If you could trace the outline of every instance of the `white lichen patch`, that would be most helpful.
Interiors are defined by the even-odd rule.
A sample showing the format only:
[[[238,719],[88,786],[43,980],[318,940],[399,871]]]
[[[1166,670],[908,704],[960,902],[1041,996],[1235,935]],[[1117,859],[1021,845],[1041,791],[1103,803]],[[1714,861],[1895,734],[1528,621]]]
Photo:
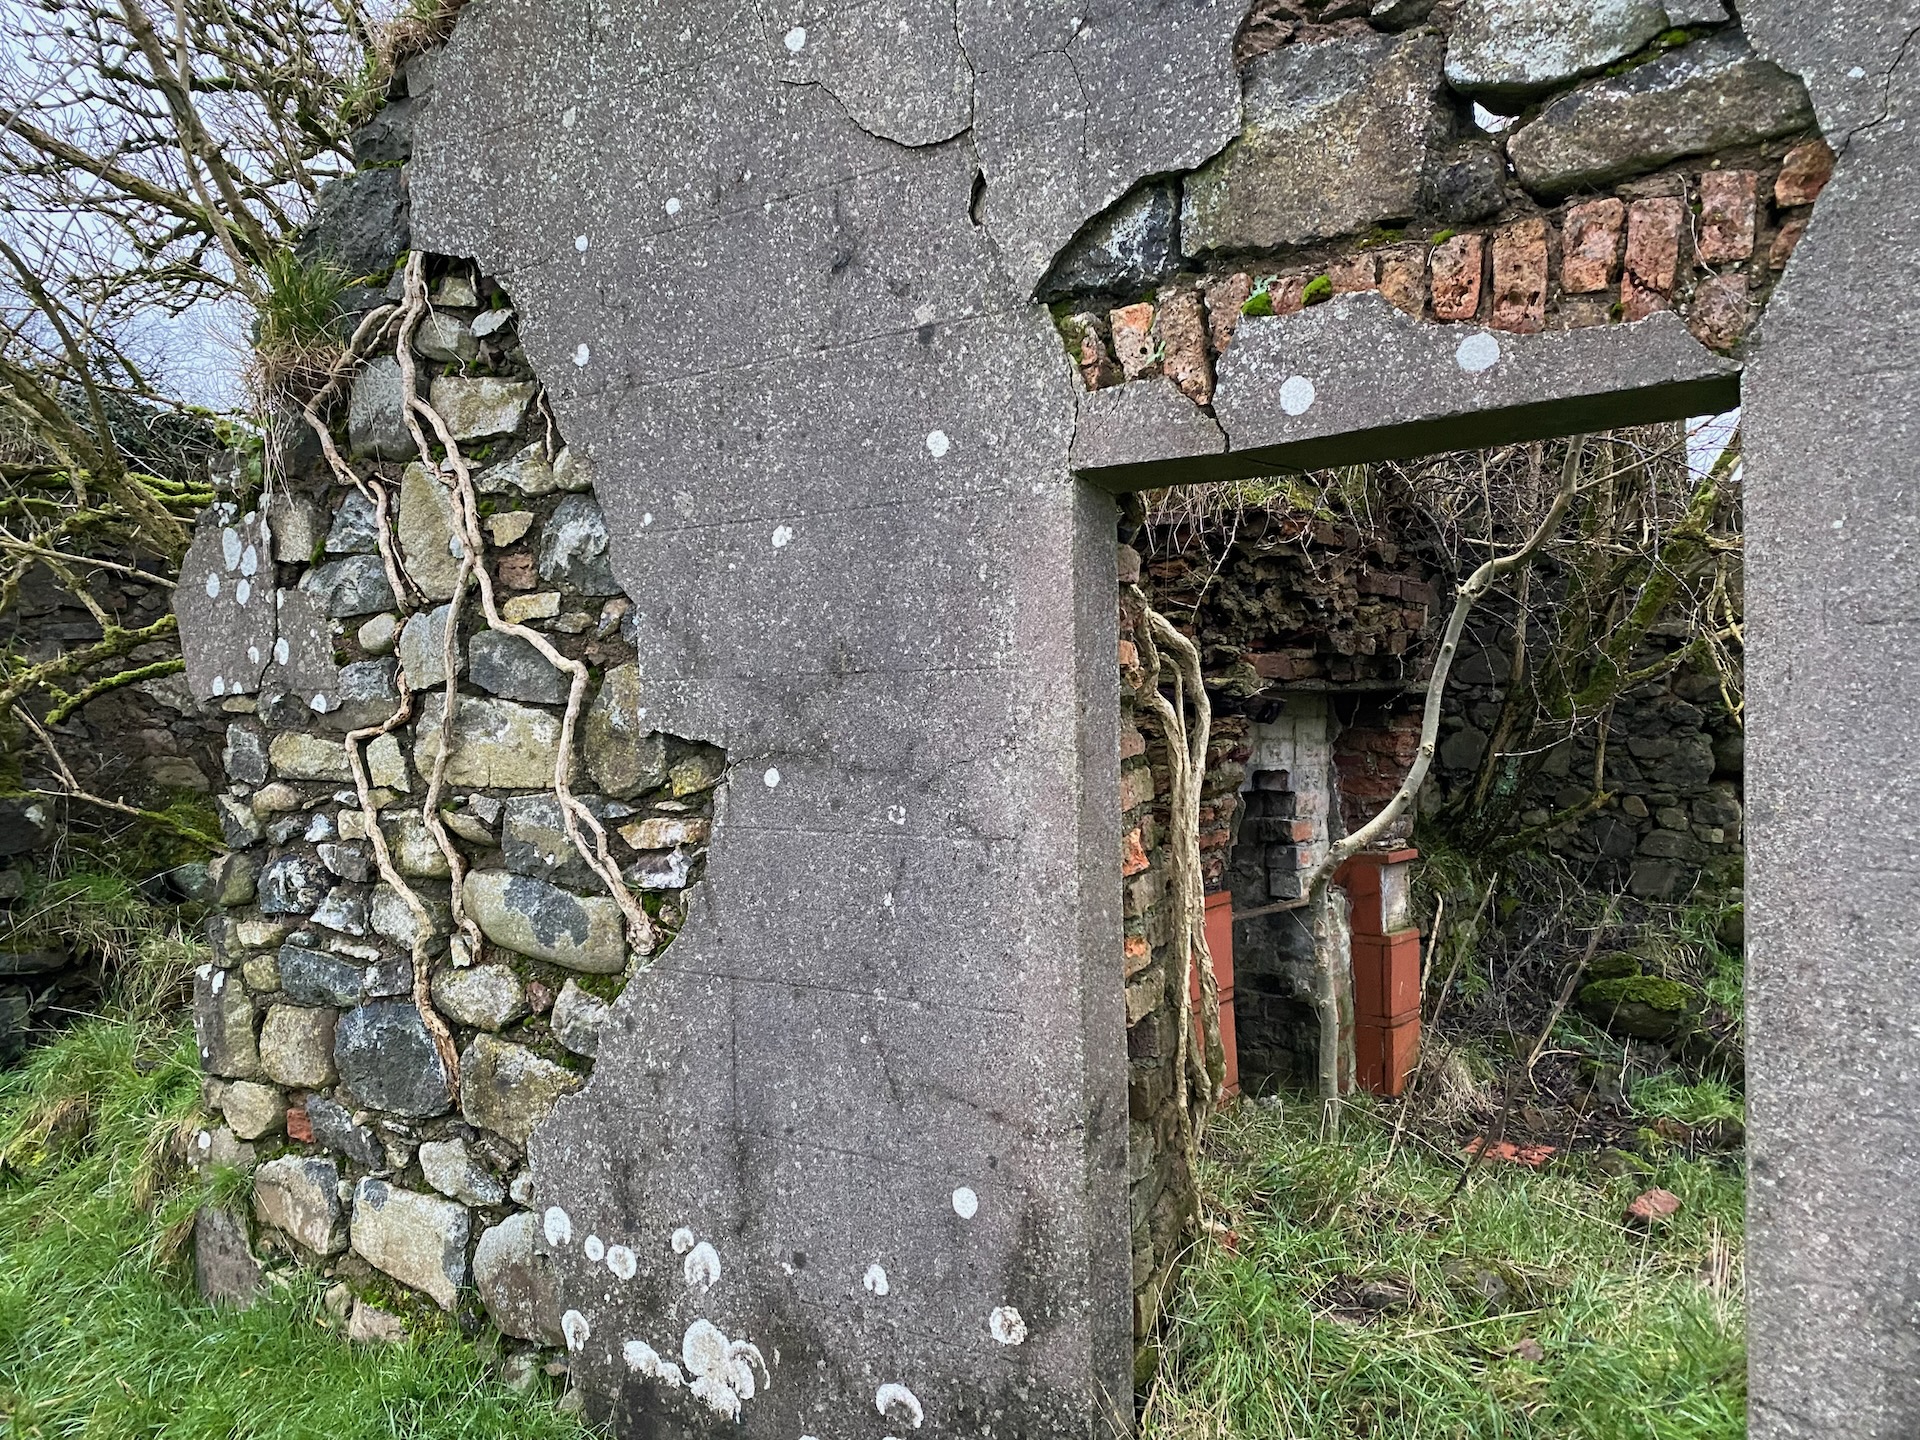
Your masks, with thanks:
[[[688,1387],[691,1394],[717,1414],[737,1420],[742,1402],[771,1387],[771,1376],[758,1347],[744,1339],[731,1339],[709,1320],[699,1319],[690,1324],[681,1341],[681,1362],[692,1379]]]
[[[721,1262],[712,1244],[702,1241],[695,1245],[687,1254],[683,1262],[683,1278],[689,1288],[698,1287],[710,1289],[719,1282],[721,1275]]]
[[[936,459],[944,458],[951,448],[951,440],[943,430],[935,429],[928,434],[926,441],[927,448],[931,456]]]
[[[763,778],[766,785],[770,789],[778,787],[782,779],[780,771],[776,768],[769,768],[765,773]]]
[[[1014,1346],[1024,1343],[1028,1334],[1027,1327],[1017,1308],[1010,1306],[999,1306],[991,1312],[988,1319],[989,1331],[995,1341],[1003,1345]]]
[[[869,1266],[863,1278],[863,1285],[867,1292],[879,1297],[887,1296],[891,1288],[886,1270],[880,1264],[876,1263]]]
[[[977,1214],[979,1206],[978,1197],[972,1189],[964,1186],[954,1190],[951,1199],[952,1207],[956,1215],[963,1219],[970,1220]]]
[[[780,549],[790,544],[794,536],[794,531],[790,526],[780,525],[772,532],[771,541],[773,548]]]
[[[924,1422],[924,1410],[918,1398],[903,1384],[889,1383],[880,1386],[875,1395],[875,1404],[877,1412],[892,1425],[919,1428]]]
[[[795,26],[787,32],[784,39],[785,46],[789,52],[798,53],[805,47],[808,37],[808,33],[804,27]]]
[[[1482,332],[1470,336],[1463,340],[1456,351],[1456,362],[1463,371],[1470,374],[1481,374],[1493,367],[1501,357],[1500,344],[1495,336]]]
[[[569,1351],[578,1353],[582,1351],[591,1335],[591,1327],[585,1316],[578,1311],[569,1309],[562,1317],[562,1329]]]
[[[571,1242],[572,1234],[572,1222],[567,1212],[562,1207],[554,1206],[548,1208],[543,1217],[543,1232],[550,1245],[563,1246]]]
[[[591,361],[591,348],[585,343],[581,343],[575,349],[572,359],[576,367],[584,367]]]
[[[694,1233],[688,1227],[680,1227],[673,1231],[670,1240],[671,1249],[678,1255],[685,1255],[694,1247],[696,1240]]]
[[[1300,416],[1311,408],[1317,397],[1316,387],[1310,378],[1300,375],[1294,375],[1285,380],[1280,388],[1279,397],[1282,411],[1290,416]]]
[[[619,1279],[623,1281],[632,1280],[637,1270],[637,1259],[634,1252],[628,1246],[616,1244],[607,1248],[605,1261],[610,1271]]]
[[[604,1243],[599,1236],[590,1234],[583,1243],[582,1249],[587,1261],[598,1264],[605,1256],[605,1248]]]

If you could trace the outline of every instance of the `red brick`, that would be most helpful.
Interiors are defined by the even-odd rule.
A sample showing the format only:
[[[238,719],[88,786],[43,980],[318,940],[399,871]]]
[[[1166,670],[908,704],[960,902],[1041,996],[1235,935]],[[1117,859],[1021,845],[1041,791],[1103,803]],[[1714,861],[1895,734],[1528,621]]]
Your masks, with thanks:
[[[1541,217],[1530,217],[1502,228],[1495,236],[1493,250],[1493,297],[1490,327],[1516,333],[1534,334],[1544,329],[1548,272],[1548,239],[1546,222]]]
[[[1670,308],[1679,269],[1681,240],[1686,224],[1686,207],[1679,198],[1654,198],[1634,202],[1629,212],[1625,264],[1622,280],[1623,317],[1629,322],[1641,319],[1657,311]]]
[[[1311,651],[1257,653],[1249,657],[1258,675],[1265,679],[1292,680],[1313,677],[1321,671],[1319,658]]]
[[[1111,312],[1110,320],[1114,353],[1120,364],[1125,378],[1129,381],[1157,376],[1162,372],[1156,356],[1157,341],[1154,331],[1155,308],[1151,303],[1141,302]]]
[[[1751,314],[1745,278],[1739,275],[1712,275],[1701,281],[1695,288],[1688,312],[1688,328],[1701,343],[1711,349],[1723,352],[1732,350],[1745,335]]]
[[[1788,207],[1811,205],[1831,178],[1835,162],[1834,151],[1822,140],[1816,139],[1795,147],[1786,155],[1775,183],[1774,196],[1776,204]]]
[[[1403,312],[1417,316],[1423,314],[1427,298],[1427,258],[1425,245],[1405,245],[1382,251],[1380,255],[1380,272],[1379,289],[1388,301]]]
[[[1123,377],[1120,367],[1113,359],[1098,316],[1090,313],[1079,313],[1068,317],[1061,327],[1087,390],[1095,390],[1120,383]]]
[[[1120,754],[1122,760],[1144,755],[1146,748],[1145,738],[1137,726],[1124,722],[1121,731]]]
[[[1140,663],[1136,642],[1121,639],[1118,643],[1118,662],[1120,667],[1124,669],[1137,667]]]
[[[1753,253],[1755,237],[1755,218],[1760,176],[1754,171],[1708,171],[1700,177],[1700,228],[1696,255],[1703,264],[1718,265],[1747,259]]]
[[[1783,269],[1803,236],[1807,227],[1807,217],[1795,217],[1784,221],[1770,248],[1769,263],[1771,269],[1777,271]]]
[[[1434,249],[1431,259],[1431,290],[1434,315],[1439,320],[1464,320],[1473,318],[1478,313],[1482,283],[1484,237],[1478,234],[1456,235]]]
[[[1562,271],[1562,287],[1568,294],[1587,294],[1607,290],[1617,279],[1622,236],[1625,228],[1626,207],[1619,199],[1608,198],[1569,207],[1564,220]]]
[[[1273,312],[1276,316],[1296,313],[1304,309],[1304,292],[1309,276],[1295,275],[1281,278],[1270,283],[1269,290]]]
[[[501,585],[506,589],[523,591],[533,589],[537,582],[534,558],[531,554],[520,553],[506,556],[497,562],[496,575]]]
[[[307,1110],[303,1106],[288,1109],[285,1118],[285,1126],[288,1137],[293,1140],[305,1143],[312,1143],[313,1133]]]
[[[1253,292],[1252,278],[1247,273],[1237,273],[1226,278],[1207,282],[1204,288],[1211,348],[1216,357],[1224,354],[1232,343],[1242,316],[1242,307]]]
[[[1373,252],[1365,252],[1330,263],[1327,273],[1335,293],[1355,293],[1375,290],[1378,286],[1378,260]]]
[[[1197,289],[1181,287],[1162,290],[1156,325],[1164,373],[1197,405],[1210,404],[1213,392],[1214,372],[1208,343],[1207,324],[1201,296]]]
[[[1149,862],[1143,847],[1140,829],[1136,828],[1126,835],[1123,844],[1123,875],[1130,877],[1147,869]]]
[[[1125,936],[1124,947],[1124,968],[1125,978],[1130,979],[1151,964],[1152,954],[1151,948],[1143,936],[1135,934]]]
[[[1392,1026],[1356,1025],[1354,1034],[1357,1083],[1370,1092],[1390,1098],[1402,1094],[1407,1079],[1417,1064],[1421,1040],[1421,1027],[1417,1017],[1411,1021]]]

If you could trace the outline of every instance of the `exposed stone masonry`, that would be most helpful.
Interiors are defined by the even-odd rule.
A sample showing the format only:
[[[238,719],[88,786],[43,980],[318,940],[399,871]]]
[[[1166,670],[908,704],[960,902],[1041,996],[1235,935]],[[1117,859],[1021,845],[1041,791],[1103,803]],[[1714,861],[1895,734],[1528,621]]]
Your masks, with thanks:
[[[411,1305],[479,1308],[510,1339],[555,1347],[566,1342],[524,1148],[535,1128],[589,1077],[613,1000],[648,955],[632,953],[621,913],[569,840],[553,786],[570,680],[522,637],[489,629],[470,596],[451,646],[459,697],[443,740],[448,622],[461,556],[448,463],[422,464],[404,421],[401,371],[389,353],[364,365],[334,419],[339,450],[392,498],[391,533],[411,595],[396,597],[379,550],[379,516],[362,491],[342,484],[301,427],[278,436],[271,493],[231,496],[205,516],[183,574],[181,607],[192,689],[226,719],[226,789],[217,798],[230,850],[211,867],[213,960],[197,973],[194,1011],[208,1109],[225,1121],[198,1137],[202,1160],[253,1168],[252,1251],[325,1266],[340,1283],[336,1307],[355,1338],[395,1338]],[[518,344],[509,298],[462,263],[436,261],[430,313],[413,341],[419,382],[472,465],[500,612],[589,666],[594,689],[578,725],[574,789],[604,825],[621,875],[667,940],[684,919],[683,891],[699,880],[726,757],[717,749],[649,731],[637,656],[589,473],[558,437]],[[458,1050],[457,1087],[415,1002],[415,914],[379,877],[344,738],[401,710],[401,680],[411,692],[410,718],[364,746],[374,804],[397,872],[424,900],[432,925],[428,995]],[[436,762],[445,766],[439,818],[461,858],[461,907],[484,940],[477,955],[455,940],[453,868],[419,813]],[[247,1254],[246,1216],[203,1217],[202,1247]],[[399,278],[358,298],[364,307],[402,297]],[[245,1293],[250,1261],[228,1271],[227,1290]]]
[[[1260,4],[1242,36],[1247,128],[1220,156],[1176,181],[1152,181],[1083,235],[1042,288],[1088,389],[1165,376],[1200,406],[1211,402],[1215,370],[1245,318],[1289,315],[1342,293],[1374,290],[1414,317],[1518,333],[1638,321],[1660,310],[1678,310],[1703,346],[1737,353],[1799,238],[1833,163],[1800,83],[1752,55],[1735,26],[1697,6],[1672,19],[1655,3],[1549,18],[1551,6],[1495,0],[1440,6],[1286,3]],[[1528,37],[1551,20],[1552,46]]]

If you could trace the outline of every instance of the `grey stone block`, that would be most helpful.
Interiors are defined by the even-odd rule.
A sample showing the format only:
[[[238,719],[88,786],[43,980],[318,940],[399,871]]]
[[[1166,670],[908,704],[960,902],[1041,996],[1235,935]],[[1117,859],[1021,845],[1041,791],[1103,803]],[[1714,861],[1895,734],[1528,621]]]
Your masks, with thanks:
[[[1723,32],[1686,45],[1618,77],[1589,82],[1549,102],[1537,117],[1511,133],[1507,149],[1517,176],[1530,191],[1550,197],[1657,169],[1681,157],[1754,143],[1811,129],[1815,119],[1802,81],[1755,55],[1739,33]]]
[[[415,1006],[405,1001],[375,1000],[346,1013],[340,1020],[333,1054],[342,1085],[363,1105],[404,1117],[422,1118],[445,1113],[453,1104],[447,1073]]]

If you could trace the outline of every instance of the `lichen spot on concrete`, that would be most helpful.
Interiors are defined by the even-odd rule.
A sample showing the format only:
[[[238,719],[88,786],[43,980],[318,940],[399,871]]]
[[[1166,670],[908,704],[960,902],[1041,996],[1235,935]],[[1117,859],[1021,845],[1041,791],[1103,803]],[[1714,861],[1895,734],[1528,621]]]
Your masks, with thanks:
[[[1500,348],[1498,340],[1491,334],[1481,332],[1470,336],[1463,340],[1456,351],[1456,362],[1463,371],[1470,374],[1480,374],[1491,368],[1500,360]]]
[[[213,695],[217,697],[224,694],[226,687],[224,677],[217,675],[212,680],[210,688]]]
[[[572,1234],[571,1218],[564,1209],[557,1206],[547,1208],[543,1218],[543,1232],[550,1245],[563,1246],[571,1242]]]
[[[782,525],[773,530],[771,541],[773,548],[778,549],[783,548],[793,540],[794,532],[790,526]]]
[[[605,1247],[601,1238],[596,1235],[590,1234],[583,1243],[583,1252],[588,1261],[594,1263],[598,1263],[605,1257]]]
[[[241,538],[235,529],[229,527],[222,530],[222,554],[225,567],[229,572],[239,566],[242,550]]]
[[[609,1270],[621,1281],[631,1280],[637,1271],[637,1259],[633,1251],[627,1246],[617,1244],[607,1248],[605,1259]]]
[[[976,1215],[979,1207],[978,1197],[972,1189],[963,1186],[955,1189],[951,1197],[953,1210],[960,1218],[970,1220]]]
[[[666,213],[671,217],[681,212],[682,204],[678,196],[672,196],[667,199],[664,206]]]
[[[576,1353],[582,1351],[591,1334],[591,1328],[585,1316],[578,1311],[569,1309],[562,1317],[562,1328],[568,1349]]]
[[[805,28],[796,26],[788,31],[785,37],[785,46],[791,53],[798,53],[806,46],[808,36]]]
[[[681,1227],[672,1232],[670,1239],[671,1248],[678,1255],[685,1255],[695,1246],[696,1238],[691,1230],[686,1227]]]
[[[989,1316],[989,1329],[993,1339],[1002,1345],[1015,1346],[1021,1344],[1026,1340],[1028,1332],[1023,1318],[1014,1306],[1002,1306],[994,1309]]]
[[[573,363],[578,367],[584,367],[589,363],[591,356],[590,346],[582,342],[573,353]]]
[[[779,787],[782,778],[780,772],[777,768],[769,768],[765,773],[763,778],[766,785],[770,789]]]
[[[943,458],[949,451],[951,447],[951,441],[943,430],[936,429],[929,433],[926,443],[929,453],[936,459]]]
[[[864,1288],[873,1295],[883,1297],[889,1293],[890,1285],[887,1273],[881,1265],[876,1263],[869,1266],[863,1279]]]
[[[577,125],[579,117],[578,106],[570,106],[561,116],[562,127],[570,130]]]
[[[282,665],[288,664],[290,657],[290,643],[285,637],[280,637],[275,642],[273,649],[273,654],[275,662]]]
[[[582,234],[575,237],[575,248],[577,252],[584,253],[589,249],[589,239],[587,235]]]
[[[717,1253],[710,1243],[702,1241],[695,1245],[687,1254],[683,1262],[683,1275],[686,1285],[690,1288],[697,1286],[710,1289],[719,1282],[721,1275],[721,1266]]]
[[[210,987],[212,994],[219,995],[224,988],[227,978],[226,971],[215,971],[211,978]]]
[[[1298,416],[1304,414],[1316,402],[1316,389],[1311,379],[1301,375],[1293,375],[1283,382],[1279,395],[1282,410],[1289,416]]]
[[[881,1385],[875,1395],[876,1411],[892,1425],[919,1428],[924,1422],[924,1410],[919,1399],[905,1386],[895,1382]]]
[[[242,575],[250,577],[257,573],[259,564],[258,549],[251,544],[246,547],[241,556],[239,566]]]
[[[206,594],[210,598],[217,598],[221,588],[219,575],[210,573],[205,583]]]
[[[235,594],[236,603],[243,607],[247,605],[250,599],[252,586],[248,579],[242,578],[237,584]]]
[[[622,1352],[624,1361],[631,1372],[651,1379],[658,1375],[661,1363],[659,1355],[650,1345],[638,1340],[630,1340],[624,1343]]]

